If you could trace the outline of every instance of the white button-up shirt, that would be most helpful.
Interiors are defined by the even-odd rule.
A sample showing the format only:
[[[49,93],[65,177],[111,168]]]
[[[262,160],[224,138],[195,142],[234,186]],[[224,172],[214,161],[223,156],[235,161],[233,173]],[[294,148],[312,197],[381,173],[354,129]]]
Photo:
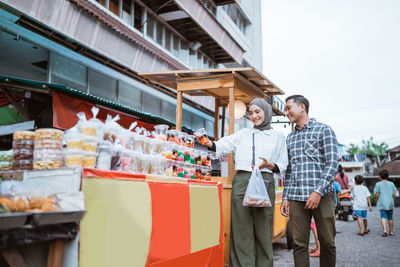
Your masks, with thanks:
[[[216,153],[220,155],[225,155],[234,152],[235,168],[237,170],[252,171],[252,157],[253,153],[252,148],[252,136],[255,132],[254,138],[255,154],[255,165],[258,166],[262,163],[261,157],[278,166],[281,176],[283,176],[286,170],[288,163],[288,156],[287,152],[286,139],[283,133],[272,129],[262,131],[252,128],[245,128],[229,136],[224,137],[215,142],[216,148]],[[260,171],[272,173],[271,169],[263,168]]]

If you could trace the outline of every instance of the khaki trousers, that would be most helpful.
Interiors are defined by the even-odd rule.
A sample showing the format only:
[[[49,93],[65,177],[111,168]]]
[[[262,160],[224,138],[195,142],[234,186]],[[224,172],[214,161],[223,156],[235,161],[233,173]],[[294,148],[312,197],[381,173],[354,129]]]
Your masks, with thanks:
[[[293,253],[295,265],[297,267],[306,267],[310,266],[309,253],[309,242],[311,217],[314,217],[318,234],[318,238],[320,243],[320,267],[326,267],[335,266],[336,260],[336,252],[335,241],[334,241],[336,233],[335,225],[334,202],[334,197],[333,193],[329,193],[322,197],[318,207],[313,210],[305,209],[305,202],[289,200],[289,211],[294,245],[294,249]]]
[[[272,229],[275,197],[275,187],[273,175],[269,173],[262,173],[264,180],[270,180],[268,191],[272,206],[260,208],[248,207],[243,207],[243,199],[251,173],[249,172],[239,171],[234,178],[232,186],[231,205],[231,222],[230,245],[230,254],[229,267],[273,267]]]

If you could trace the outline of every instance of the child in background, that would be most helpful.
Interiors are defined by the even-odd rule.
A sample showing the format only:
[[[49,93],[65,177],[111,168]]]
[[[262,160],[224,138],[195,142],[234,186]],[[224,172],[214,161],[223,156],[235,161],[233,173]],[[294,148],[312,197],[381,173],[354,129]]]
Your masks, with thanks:
[[[311,257],[319,257],[320,255],[320,243],[318,239],[318,235],[314,218],[312,218],[311,225],[311,229],[313,233],[315,241],[316,241],[316,245],[315,249],[311,249],[309,252]]]
[[[376,196],[377,208],[380,209],[381,217],[381,221],[383,229],[383,233],[382,236],[385,237],[387,236],[387,221],[389,221],[389,235],[394,236],[393,227],[394,223],[393,218],[393,212],[394,202],[396,195],[396,189],[395,185],[391,182],[387,180],[389,176],[388,170],[381,170],[379,173],[379,178],[381,181],[376,184],[375,187],[374,192]]]
[[[360,231],[357,235],[361,236],[370,232],[367,226],[368,222],[367,221],[367,214],[368,206],[370,211],[372,211],[372,208],[370,198],[370,193],[367,187],[362,185],[364,178],[360,175],[356,175],[354,179],[355,181],[355,186],[343,192],[353,191],[350,193],[353,198],[353,207],[354,211],[357,216],[358,224]],[[364,231],[362,226],[364,225]]]

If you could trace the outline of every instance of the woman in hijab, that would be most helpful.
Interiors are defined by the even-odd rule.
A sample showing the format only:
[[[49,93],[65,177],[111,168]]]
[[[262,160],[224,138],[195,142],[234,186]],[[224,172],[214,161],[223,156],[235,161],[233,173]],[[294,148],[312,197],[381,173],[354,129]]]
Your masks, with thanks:
[[[234,151],[235,167],[237,173],[234,178],[232,186],[231,203],[231,222],[230,245],[230,262],[229,266],[233,267],[240,266],[244,267],[259,266],[273,266],[272,229],[275,198],[275,185],[273,175],[275,173],[283,175],[288,164],[288,158],[285,137],[281,132],[272,129],[270,124],[272,116],[272,107],[260,97],[250,102],[248,109],[249,117],[255,127],[242,129],[229,136],[224,137],[215,142],[209,141],[206,145],[208,148],[217,152],[217,154],[228,154]],[[252,170],[254,166],[258,166],[265,181],[269,180],[268,193],[271,200],[272,207],[251,207],[243,206],[243,199]],[[253,155],[253,139],[255,148]]]

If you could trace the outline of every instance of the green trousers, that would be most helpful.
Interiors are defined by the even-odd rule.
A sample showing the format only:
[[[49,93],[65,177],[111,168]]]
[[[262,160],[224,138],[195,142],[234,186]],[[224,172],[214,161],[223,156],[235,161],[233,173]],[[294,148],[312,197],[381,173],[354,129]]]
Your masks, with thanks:
[[[259,208],[255,207],[249,207],[243,206],[243,199],[251,173],[250,172],[238,171],[233,181],[231,199],[231,221],[230,244],[230,254],[229,267],[262,267],[273,266],[272,228],[273,224],[273,218],[275,198],[275,185],[273,175],[269,173],[262,173],[264,180],[270,180],[268,191],[272,206]]]
[[[334,207],[334,197],[333,193],[329,193],[322,197],[318,207],[313,210],[305,209],[304,207],[306,202],[289,200],[289,210],[292,234],[293,235],[294,249],[293,253],[295,265],[297,267],[310,267],[309,254],[309,241],[311,217],[314,217],[316,225],[318,237],[320,244],[320,267],[326,267],[335,266],[336,260],[336,252],[335,241],[334,241],[336,233]]]

